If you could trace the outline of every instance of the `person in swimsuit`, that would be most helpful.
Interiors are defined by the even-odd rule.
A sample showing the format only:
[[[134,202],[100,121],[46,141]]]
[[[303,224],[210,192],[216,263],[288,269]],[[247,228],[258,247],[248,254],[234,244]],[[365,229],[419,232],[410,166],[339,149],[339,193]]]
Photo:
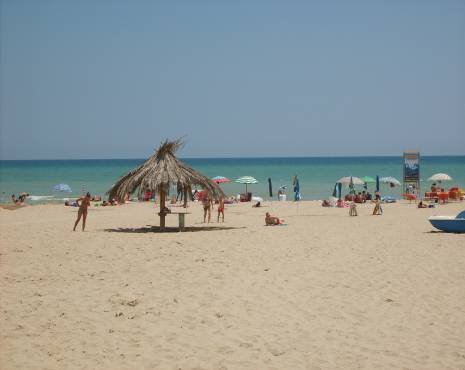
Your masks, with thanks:
[[[372,215],[382,215],[383,212],[381,206],[381,201],[378,197],[375,201],[375,207],[374,207]]]
[[[222,222],[224,222],[224,201],[223,197],[221,197],[219,198],[218,209],[218,213],[217,222],[219,222],[220,214],[222,215]]]
[[[281,219],[277,217],[271,215],[267,212],[266,211],[265,222],[266,226],[269,226],[280,225],[284,224],[284,220]]]
[[[205,224],[207,217],[207,213],[208,215],[208,223],[210,223],[211,215],[212,201],[209,193],[205,192],[204,197],[203,195],[202,201],[204,212],[204,221],[203,221]]]
[[[88,208],[90,205],[91,194],[88,192],[85,197],[83,197],[77,200],[76,203],[79,208],[78,213],[77,219],[74,225],[73,232],[76,228],[78,224],[81,219],[81,217],[83,218],[82,227],[82,231],[86,230],[85,229],[87,214]]]

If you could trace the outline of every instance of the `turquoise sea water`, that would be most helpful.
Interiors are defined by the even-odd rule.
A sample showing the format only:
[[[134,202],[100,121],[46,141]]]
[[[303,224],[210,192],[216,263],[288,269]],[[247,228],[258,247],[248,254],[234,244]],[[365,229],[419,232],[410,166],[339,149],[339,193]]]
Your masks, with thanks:
[[[296,173],[300,180],[302,198],[307,200],[327,198],[332,192],[335,181],[344,176],[392,176],[402,181],[403,159],[399,157],[366,157],[322,158],[318,157],[306,158],[252,158],[182,159],[186,163],[209,177],[226,176],[232,180],[246,175],[255,177],[260,183],[249,186],[249,191],[267,198],[268,190],[267,178],[272,178],[274,195],[280,185],[288,185],[287,193],[288,199],[292,199],[292,178]],[[64,198],[80,196],[83,190],[104,196],[105,193],[118,178],[141,163],[144,159],[114,159],[110,160],[72,160],[0,161],[0,191],[3,202],[8,202],[12,193],[27,192],[37,201],[43,202],[49,200],[56,201]],[[421,157],[420,170],[423,191],[431,185],[425,180],[434,173],[443,172],[449,174],[454,180],[445,184],[446,187],[458,185],[465,188],[465,156],[428,157]],[[234,195],[244,191],[245,185],[233,183],[221,185],[227,194]],[[52,190],[53,184],[66,183],[73,189],[72,193],[57,193]],[[401,188],[391,189],[386,185],[381,185],[383,195],[400,196]],[[47,195],[54,198],[39,198]]]

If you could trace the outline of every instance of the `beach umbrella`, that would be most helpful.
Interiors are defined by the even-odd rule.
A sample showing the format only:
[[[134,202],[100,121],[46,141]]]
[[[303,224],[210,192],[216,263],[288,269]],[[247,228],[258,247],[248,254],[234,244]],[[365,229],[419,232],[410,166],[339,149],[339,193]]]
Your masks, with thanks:
[[[166,206],[166,198],[169,194],[171,184],[176,184],[177,189],[183,192],[184,205],[187,205],[188,194],[192,194],[192,187],[199,186],[213,198],[217,198],[224,197],[224,193],[218,184],[208,178],[185,164],[176,157],[176,153],[183,145],[182,138],[172,141],[165,140],[156,151],[155,153],[139,166],[120,178],[115,184],[107,193],[110,199],[123,199],[127,193],[134,193],[136,190],[141,198],[146,192],[155,193],[159,193],[160,205],[160,230],[165,230],[166,215],[170,213]]]
[[[378,174],[376,177],[376,192],[379,192],[380,190],[380,180]]]
[[[353,177],[352,176],[350,177],[349,190],[350,188],[349,193],[355,195],[356,193],[353,180]]]
[[[223,176],[217,176],[211,179],[211,180],[217,183],[218,184],[223,183],[227,183],[231,182],[231,180]]]
[[[401,184],[396,178],[390,176],[386,177],[383,177],[378,180],[383,183],[388,183],[392,185],[390,186],[401,186]]]
[[[365,182],[361,179],[357,177],[349,176],[345,177],[343,177],[338,180],[337,179],[337,183],[345,184],[347,185],[352,183],[354,185],[363,185],[364,183]]]
[[[364,182],[366,184],[372,183],[376,183],[376,180],[369,176],[365,176],[361,178]]]
[[[272,183],[271,178],[268,178],[269,191],[269,195],[271,199],[273,195],[272,190]]]
[[[332,195],[335,198],[341,199],[342,195],[342,184],[340,183],[335,183],[335,184]]]
[[[363,186],[366,191],[368,188],[368,184],[372,183],[376,183],[376,180],[371,177],[367,176],[363,176],[365,177],[362,177],[363,182],[364,180],[364,184]]]
[[[259,182],[253,177],[251,176],[244,176],[235,180],[236,183],[245,184],[246,186],[246,194],[247,192],[247,185],[250,184],[255,184]]]
[[[294,199],[295,201],[299,201],[301,199],[300,190],[300,184],[298,179],[296,175],[294,178],[293,184],[294,186],[294,194],[295,192]]]
[[[435,174],[429,178],[428,177],[428,181],[436,181],[440,183],[440,182],[445,181],[449,181],[454,180],[448,174],[442,173],[438,173],[436,174]]]
[[[335,199],[336,198],[338,197],[337,191],[338,183],[335,183],[332,195]]]
[[[53,189],[54,191],[65,192],[72,192],[72,191],[69,185],[61,183],[54,186],[53,185]]]

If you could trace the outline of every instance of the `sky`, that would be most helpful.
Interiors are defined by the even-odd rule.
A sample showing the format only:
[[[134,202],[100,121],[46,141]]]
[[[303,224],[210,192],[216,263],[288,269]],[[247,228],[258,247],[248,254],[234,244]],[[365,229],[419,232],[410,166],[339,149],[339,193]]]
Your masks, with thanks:
[[[465,0],[322,1],[198,0],[194,1],[92,0],[0,0],[0,159],[19,159],[145,158],[164,140],[184,136],[187,143],[180,154],[185,157],[347,156],[368,155],[401,155],[404,149],[418,149],[424,155],[465,155]]]

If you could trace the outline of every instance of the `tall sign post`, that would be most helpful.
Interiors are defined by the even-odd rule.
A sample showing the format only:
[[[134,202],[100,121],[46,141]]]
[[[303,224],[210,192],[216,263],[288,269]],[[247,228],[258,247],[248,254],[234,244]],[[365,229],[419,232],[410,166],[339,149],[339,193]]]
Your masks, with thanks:
[[[421,193],[420,184],[420,153],[417,151],[405,151],[403,155],[404,160],[403,179],[403,190],[405,194],[415,195],[417,199]]]

